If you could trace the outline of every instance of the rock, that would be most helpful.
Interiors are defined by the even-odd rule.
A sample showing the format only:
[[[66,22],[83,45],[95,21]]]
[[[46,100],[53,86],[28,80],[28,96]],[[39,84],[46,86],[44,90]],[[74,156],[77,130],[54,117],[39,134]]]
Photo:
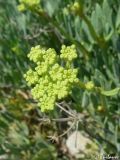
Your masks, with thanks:
[[[80,152],[82,153],[86,151],[86,147],[88,143],[89,145],[91,142],[91,140],[84,136],[82,134],[80,131],[74,131],[68,138],[66,142],[66,145],[70,154],[73,156],[77,156]]]

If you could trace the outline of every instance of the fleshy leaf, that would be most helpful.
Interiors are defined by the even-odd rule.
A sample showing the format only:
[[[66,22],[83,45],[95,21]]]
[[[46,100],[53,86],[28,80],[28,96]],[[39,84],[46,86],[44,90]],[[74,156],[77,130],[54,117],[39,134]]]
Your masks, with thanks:
[[[101,93],[102,95],[109,96],[113,96],[117,94],[118,94],[118,93],[120,90],[120,88],[116,88],[114,89],[113,89],[109,91],[102,90]]]

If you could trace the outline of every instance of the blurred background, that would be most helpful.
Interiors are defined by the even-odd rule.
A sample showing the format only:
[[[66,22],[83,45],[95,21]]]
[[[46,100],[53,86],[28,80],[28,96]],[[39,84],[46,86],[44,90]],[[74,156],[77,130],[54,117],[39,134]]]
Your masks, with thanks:
[[[72,0],[31,0],[0,0],[0,160],[70,160],[78,159],[85,160],[89,159],[94,160],[98,155],[97,159],[102,159],[101,155],[120,156],[120,95],[119,91],[120,83],[120,0],[80,0],[76,1]],[[58,54],[62,44],[68,45],[75,44],[78,52],[78,57],[74,65],[79,68],[78,78],[85,83],[90,81],[94,82],[96,86],[102,87],[106,90],[118,89],[114,91],[109,96],[105,96],[86,90],[74,88],[71,96],[61,101],[61,103],[65,109],[80,116],[80,120],[78,122],[74,122],[69,115],[57,107],[53,111],[46,113],[41,113],[40,109],[32,98],[29,87],[27,86],[23,75],[32,64],[28,60],[27,56],[32,46],[40,45],[46,48],[55,48]],[[78,132],[78,145],[70,144],[76,140],[75,132]]]

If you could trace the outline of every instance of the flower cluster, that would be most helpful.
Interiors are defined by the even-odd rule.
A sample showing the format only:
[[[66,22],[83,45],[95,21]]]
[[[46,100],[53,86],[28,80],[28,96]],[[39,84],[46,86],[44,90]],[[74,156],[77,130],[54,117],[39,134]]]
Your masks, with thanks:
[[[95,86],[93,82],[91,81],[90,81],[85,84],[85,88],[88,90],[90,90],[94,89]]]
[[[75,3],[71,6],[71,10],[74,12],[81,10],[80,9],[80,4],[77,2],[73,2]]]
[[[71,61],[77,57],[75,45],[67,46],[67,47],[64,45],[62,45],[62,48],[60,52],[61,52],[60,58],[68,61]]]
[[[77,2],[72,3],[74,4],[69,4],[68,6],[69,12],[71,12],[77,15],[83,16],[81,15],[83,15],[83,7],[81,3],[76,1]]]
[[[35,6],[39,5],[40,1],[41,0],[20,0],[20,3],[22,3],[29,6]]]
[[[19,11],[23,11],[27,8],[25,7],[34,7],[39,6],[40,2],[40,0],[18,0],[20,1],[20,5],[18,5],[18,9]]]
[[[73,85],[79,81],[77,77],[77,69],[60,65],[60,63],[63,59],[66,61],[71,61],[78,56],[77,55],[74,45],[66,47],[67,46],[63,45],[61,51],[61,55],[57,56],[56,52],[54,49],[50,48],[46,50],[40,46],[32,47],[30,52],[28,55],[29,59],[35,63],[36,65],[34,71],[30,68],[25,75],[25,78],[28,83],[32,88],[33,86],[32,91],[31,90],[34,99],[38,100],[40,107],[43,112],[47,110],[53,110],[55,105],[56,100],[59,100],[65,97],[69,94],[70,94],[72,89]]]

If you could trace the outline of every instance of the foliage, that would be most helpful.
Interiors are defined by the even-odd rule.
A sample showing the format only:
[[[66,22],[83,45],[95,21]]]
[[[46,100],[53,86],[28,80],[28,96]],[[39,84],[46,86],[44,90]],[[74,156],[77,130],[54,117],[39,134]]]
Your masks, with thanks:
[[[13,160],[17,160],[21,159],[26,160],[35,160],[39,159],[43,160],[52,159],[72,159],[72,157],[69,153],[64,151],[65,142],[69,134],[67,130],[71,131],[76,129],[87,134],[92,141],[98,145],[98,153],[93,154],[109,154],[120,155],[120,100],[119,102],[120,94],[120,7],[119,0],[77,0],[79,1],[68,0],[64,1],[60,0],[22,1],[12,0],[1,0],[0,4],[0,59],[1,74],[0,81],[0,156],[4,159]],[[53,58],[52,65],[59,64],[57,69],[61,68],[65,71],[72,66],[71,76],[76,67],[78,71],[74,76],[79,79],[79,85],[66,84],[62,89],[60,84],[58,87],[59,92],[55,96],[62,93],[62,99],[59,97],[56,104],[56,97],[53,103],[57,105],[52,111],[45,113],[41,113],[41,111],[33,100],[30,92],[30,88],[27,86],[23,75],[30,68],[35,68],[35,64],[28,62],[27,54],[29,53],[31,47],[34,47],[38,45],[42,46],[32,55],[36,60],[36,54],[43,49],[45,53],[54,54],[55,62]],[[65,51],[67,47],[59,53],[63,44],[66,46],[76,45],[77,56],[72,65],[66,63],[72,60],[71,56],[71,51]],[[68,86],[70,92],[64,99],[63,88]],[[51,76],[56,78],[55,83],[58,82],[58,71]],[[44,58],[44,62],[51,59],[52,59],[52,55]],[[44,64],[37,70],[41,74]],[[31,78],[37,82],[35,78],[34,73],[31,72],[32,74]],[[51,143],[50,136],[54,140],[54,144]],[[63,131],[65,136],[61,138],[59,135],[63,134]],[[47,105],[50,103],[50,97],[48,100]],[[47,88],[47,92],[52,90]],[[42,86],[44,91],[45,91],[45,87]],[[75,124],[72,127],[71,123]],[[43,74],[40,79],[44,77]],[[62,83],[63,79],[59,81]],[[87,160],[87,155],[85,155]]]

